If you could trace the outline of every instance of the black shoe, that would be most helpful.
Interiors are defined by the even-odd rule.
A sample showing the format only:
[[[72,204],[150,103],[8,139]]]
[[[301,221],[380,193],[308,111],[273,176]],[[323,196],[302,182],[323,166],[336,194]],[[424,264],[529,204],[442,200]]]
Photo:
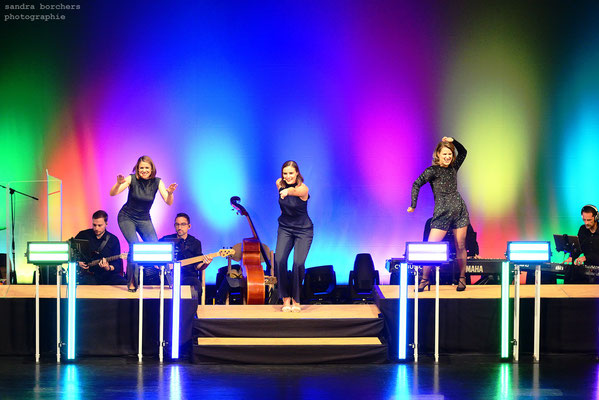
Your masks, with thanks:
[[[464,276],[465,277],[460,277],[458,283],[458,287],[457,285],[456,291],[460,292],[466,290],[466,277]]]
[[[418,287],[418,292],[422,292],[428,287],[429,292],[430,290],[430,283],[429,279],[422,279]]]
[[[131,283],[129,283],[127,288],[128,290],[128,292],[135,293],[137,290],[137,285],[133,284],[132,286]]]

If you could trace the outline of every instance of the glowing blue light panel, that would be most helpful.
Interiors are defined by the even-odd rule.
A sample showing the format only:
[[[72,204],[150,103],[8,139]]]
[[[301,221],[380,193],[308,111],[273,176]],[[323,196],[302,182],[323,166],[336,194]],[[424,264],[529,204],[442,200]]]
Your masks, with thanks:
[[[449,259],[449,251],[447,242],[406,242],[406,260],[408,263],[427,264],[446,263]]]
[[[77,278],[76,274],[77,272],[76,263],[70,262],[68,265],[68,284],[67,288],[68,296],[68,325],[67,348],[67,359],[71,360],[75,359],[76,329],[76,284]]]
[[[173,261],[173,254],[174,252],[173,243],[133,243],[133,252],[132,261],[138,263],[169,263]]]
[[[543,241],[539,242],[508,242],[507,255],[510,262],[515,263],[538,263],[549,262],[551,256],[550,243],[547,241]]]
[[[401,361],[406,359],[407,325],[407,311],[408,289],[408,281],[407,277],[408,265],[405,263],[400,263],[400,275],[399,298],[399,341],[398,357]]]
[[[172,302],[172,321],[171,354],[172,359],[179,359],[179,340],[180,318],[181,280],[181,266],[180,262],[175,262],[173,266],[173,279]]]
[[[27,242],[27,260],[29,264],[44,265],[56,265],[66,263],[69,259],[70,248],[68,242]]]

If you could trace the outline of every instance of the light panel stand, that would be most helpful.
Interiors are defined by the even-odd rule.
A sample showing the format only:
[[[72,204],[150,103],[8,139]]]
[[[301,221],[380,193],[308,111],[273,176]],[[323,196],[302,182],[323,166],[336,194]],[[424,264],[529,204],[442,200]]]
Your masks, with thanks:
[[[62,265],[56,265],[57,269],[56,276],[57,281],[56,282],[57,293],[56,304],[56,350],[56,357],[57,363],[61,363],[61,349],[62,345],[61,336],[61,314],[60,310],[61,296],[61,287]],[[40,269],[40,265],[35,265],[35,344],[35,360],[38,364],[40,360],[40,293],[39,289]]]
[[[61,329],[60,325],[61,321],[61,313],[60,309],[61,297],[61,287],[62,269],[62,265],[56,265],[56,285],[57,289],[56,304],[56,350],[56,359],[57,363],[61,363],[61,352],[60,350],[62,345],[61,340]]]
[[[440,266],[436,264],[435,269],[436,289],[435,292],[435,348],[434,355],[435,363],[437,364],[439,360],[439,298]]]
[[[518,363],[519,359],[519,330],[520,308],[520,266],[516,264],[514,270],[514,317],[513,330],[514,328],[513,337],[513,361]]]
[[[142,350],[143,340],[143,289],[144,287],[143,282],[144,272],[144,268],[142,264],[138,264],[139,268],[139,319],[138,324],[139,322],[138,329],[139,327],[138,336],[138,362],[142,363],[143,354]]]
[[[418,287],[419,277],[418,268],[416,265],[414,268],[415,273],[414,296],[414,341],[413,345],[414,355],[414,362],[417,363],[418,361],[418,312],[419,314],[418,305]]]
[[[510,297],[509,293],[510,285],[510,265],[507,261],[502,263],[501,278],[501,345],[500,343],[501,351],[501,358],[506,360],[509,356],[509,309]]]
[[[35,286],[36,284],[35,291],[36,296],[35,299],[35,310],[36,314],[35,329],[35,350],[36,348],[35,356],[35,360],[38,364],[40,360],[40,331],[39,322],[40,318],[39,299],[39,279],[40,269],[39,265],[35,265]]]
[[[68,305],[68,325],[67,348],[67,359],[71,360],[75,358],[76,336],[76,301],[77,279],[77,263],[71,261],[68,265],[68,285],[67,289]]]
[[[399,297],[399,336],[398,359],[402,360],[406,360],[407,330],[407,307],[408,281],[407,277],[408,265],[405,263],[400,263],[400,274]]]
[[[540,306],[541,276],[541,265],[535,265],[535,292],[534,315],[534,338],[533,357],[533,361],[537,363],[539,362],[540,354],[540,315],[541,311]]]
[[[176,261],[173,265],[173,279],[172,302],[172,319],[171,342],[171,359],[179,359],[180,331],[180,312],[181,290],[181,263]]]
[[[165,342],[164,341],[164,276],[165,270],[164,265],[160,265],[160,306],[159,329],[159,362],[163,363]]]

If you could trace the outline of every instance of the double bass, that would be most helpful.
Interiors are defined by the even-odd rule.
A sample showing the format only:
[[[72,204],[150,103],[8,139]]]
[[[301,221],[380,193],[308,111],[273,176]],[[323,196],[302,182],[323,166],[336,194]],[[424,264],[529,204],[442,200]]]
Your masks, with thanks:
[[[269,276],[265,277],[263,268],[261,262],[261,255],[269,271],[273,271],[269,257],[264,247],[261,243],[253,223],[247,211],[240,203],[240,197],[235,196],[230,199],[231,206],[237,211],[237,213],[246,217],[252,231],[253,237],[243,239],[241,261],[244,277],[246,280],[246,304],[252,305],[259,304],[264,304],[266,295],[265,284],[272,284],[276,283],[276,278]]]

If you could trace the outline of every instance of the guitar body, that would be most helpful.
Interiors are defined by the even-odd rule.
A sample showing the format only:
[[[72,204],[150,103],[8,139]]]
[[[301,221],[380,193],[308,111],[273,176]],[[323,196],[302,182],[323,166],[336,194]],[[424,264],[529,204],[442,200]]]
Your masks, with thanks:
[[[243,239],[242,254],[242,267],[246,281],[246,304],[251,305],[260,304],[264,304],[265,298],[265,287],[264,272],[260,258],[260,241],[256,238],[248,238]]]

